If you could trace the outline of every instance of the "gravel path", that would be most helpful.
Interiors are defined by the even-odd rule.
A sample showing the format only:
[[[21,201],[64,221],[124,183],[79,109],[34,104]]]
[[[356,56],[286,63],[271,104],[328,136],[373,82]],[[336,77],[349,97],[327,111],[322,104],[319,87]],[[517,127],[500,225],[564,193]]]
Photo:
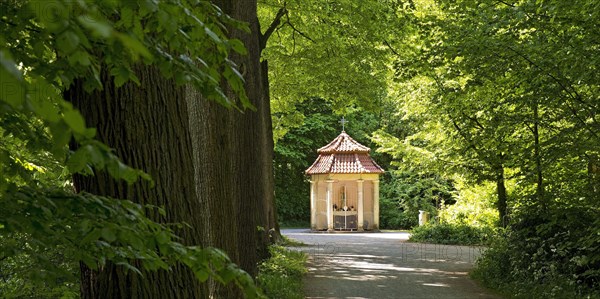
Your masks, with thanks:
[[[285,235],[308,245],[295,248],[309,254],[309,272],[304,279],[306,298],[369,298],[375,299],[392,298],[500,298],[475,283],[467,276],[481,249],[476,247],[407,243],[409,233],[336,233],[332,234],[320,233],[311,233],[306,229],[290,229],[281,231]]]

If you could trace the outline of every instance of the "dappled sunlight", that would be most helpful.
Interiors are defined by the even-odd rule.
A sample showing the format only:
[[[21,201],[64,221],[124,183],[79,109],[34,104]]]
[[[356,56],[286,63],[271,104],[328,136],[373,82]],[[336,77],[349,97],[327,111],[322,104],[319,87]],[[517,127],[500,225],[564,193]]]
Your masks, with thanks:
[[[369,238],[394,239],[397,240],[408,240],[410,237],[410,233],[406,232],[385,232],[383,233],[375,233],[365,234],[364,237]]]
[[[355,298],[389,298],[390,292],[405,298],[419,297],[424,291],[428,294],[425,298],[445,298],[449,289],[458,290],[473,288],[474,284],[468,277],[468,273],[480,251],[478,247],[409,243],[399,237],[387,237],[388,233],[342,234],[315,234],[305,233],[300,235],[285,234],[306,243],[306,246],[294,248],[308,254],[308,274],[305,280],[305,287],[310,298],[354,298],[351,296],[364,296]],[[311,293],[324,297],[310,297]],[[365,297],[365,292],[371,295]]]
[[[422,285],[426,286],[441,287],[450,287],[449,285],[442,283],[423,283]]]

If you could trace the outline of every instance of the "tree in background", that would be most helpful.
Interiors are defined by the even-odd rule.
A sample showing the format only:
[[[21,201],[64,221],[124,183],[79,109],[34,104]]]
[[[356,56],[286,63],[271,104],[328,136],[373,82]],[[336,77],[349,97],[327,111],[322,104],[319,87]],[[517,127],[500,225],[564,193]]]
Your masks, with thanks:
[[[498,243],[481,264],[481,274],[487,282],[516,293],[536,291],[547,296],[564,296],[575,293],[584,294],[595,288],[600,258],[589,248],[596,248],[598,240],[593,231],[598,231],[597,209],[594,203],[598,197],[597,190],[589,187],[594,178],[593,172],[598,140],[598,128],[596,118],[598,92],[597,59],[589,56],[597,51],[597,35],[593,29],[597,24],[598,5],[589,1],[567,3],[556,1],[421,1],[415,6],[413,27],[418,40],[411,51],[396,50],[396,89],[402,98],[401,113],[421,129],[405,138],[379,134],[378,139],[385,149],[403,157],[414,157],[423,168],[438,169],[461,176],[474,184],[481,182],[496,184],[496,205],[502,218],[501,224],[508,225],[507,236]],[[548,282],[557,286],[547,289]]]
[[[2,132],[14,138],[0,146],[0,168],[10,174],[0,180],[2,206],[0,227],[3,231],[1,259],[14,262],[23,256],[39,261],[46,270],[39,272],[33,268],[21,276],[37,283],[70,274],[65,266],[47,259],[43,249],[59,246],[65,250],[64,258],[82,260],[82,296],[200,297],[212,295],[227,297],[238,293],[229,282],[236,282],[250,298],[259,295],[247,273],[236,267],[222,251],[207,246],[221,246],[250,273],[255,273],[257,261],[266,251],[266,234],[256,229],[267,225],[268,182],[271,159],[269,152],[268,111],[263,104],[257,46],[259,37],[255,3],[249,1],[221,3],[227,13],[251,22],[250,29],[226,15],[220,8],[208,2],[86,2],[58,1],[44,4],[34,2],[3,2],[1,11],[8,11],[1,24],[6,42],[0,50],[2,89]],[[56,181],[45,184],[38,174],[51,169],[44,164],[50,161],[76,175],[74,181],[78,194],[56,189]],[[191,129],[200,124],[218,128],[211,152],[203,152]],[[198,104],[210,99],[231,110],[217,110],[229,125],[221,128],[214,118],[197,119],[198,112],[212,112]],[[220,162],[218,176],[207,181],[198,160]],[[234,143],[224,152],[214,156],[223,140]],[[253,108],[261,113],[234,114],[234,109]],[[256,174],[247,185],[241,170]],[[247,70],[246,81],[235,63],[235,59]],[[73,147],[65,161],[65,146],[71,139]],[[199,284],[210,277],[215,281],[204,288]],[[62,91],[67,99],[81,109],[81,113],[62,97]],[[247,42],[250,55],[240,58],[247,52],[242,42]],[[24,237],[30,246],[17,242]],[[133,200],[116,200],[109,197]]]

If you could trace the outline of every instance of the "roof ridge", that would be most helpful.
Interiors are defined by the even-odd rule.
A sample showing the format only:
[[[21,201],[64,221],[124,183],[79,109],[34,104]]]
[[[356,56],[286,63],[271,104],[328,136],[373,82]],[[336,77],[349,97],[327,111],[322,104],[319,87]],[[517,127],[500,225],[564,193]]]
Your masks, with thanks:
[[[354,139],[344,131],[339,134],[336,138],[326,145],[322,147],[317,150],[318,153],[338,153],[336,152],[346,153],[357,152],[368,153],[370,152],[370,148],[363,145]]]

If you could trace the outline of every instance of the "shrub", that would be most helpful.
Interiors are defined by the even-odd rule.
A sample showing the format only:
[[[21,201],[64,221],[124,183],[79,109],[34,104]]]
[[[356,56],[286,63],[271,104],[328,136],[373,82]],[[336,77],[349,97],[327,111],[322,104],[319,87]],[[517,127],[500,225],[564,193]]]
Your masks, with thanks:
[[[281,246],[274,245],[270,247],[271,258],[263,262],[259,267],[259,274],[257,278],[258,284],[269,298],[282,298],[299,299],[304,298],[303,292],[302,281],[303,276],[307,271],[305,266],[306,258],[306,253],[289,250]]]
[[[487,227],[475,227],[462,224],[450,224],[445,223],[441,224],[427,224],[423,226],[419,226],[414,228],[411,233],[410,241],[419,242],[424,242],[440,244],[469,245],[477,245],[486,244],[491,238],[494,233],[494,229]]]
[[[600,242],[600,221],[597,217],[597,211],[565,207],[548,212],[537,211],[525,213],[515,213],[513,221],[508,229],[496,237],[478,261],[472,276],[486,286],[503,292],[511,297],[520,298],[600,298],[600,254],[598,250]]]

